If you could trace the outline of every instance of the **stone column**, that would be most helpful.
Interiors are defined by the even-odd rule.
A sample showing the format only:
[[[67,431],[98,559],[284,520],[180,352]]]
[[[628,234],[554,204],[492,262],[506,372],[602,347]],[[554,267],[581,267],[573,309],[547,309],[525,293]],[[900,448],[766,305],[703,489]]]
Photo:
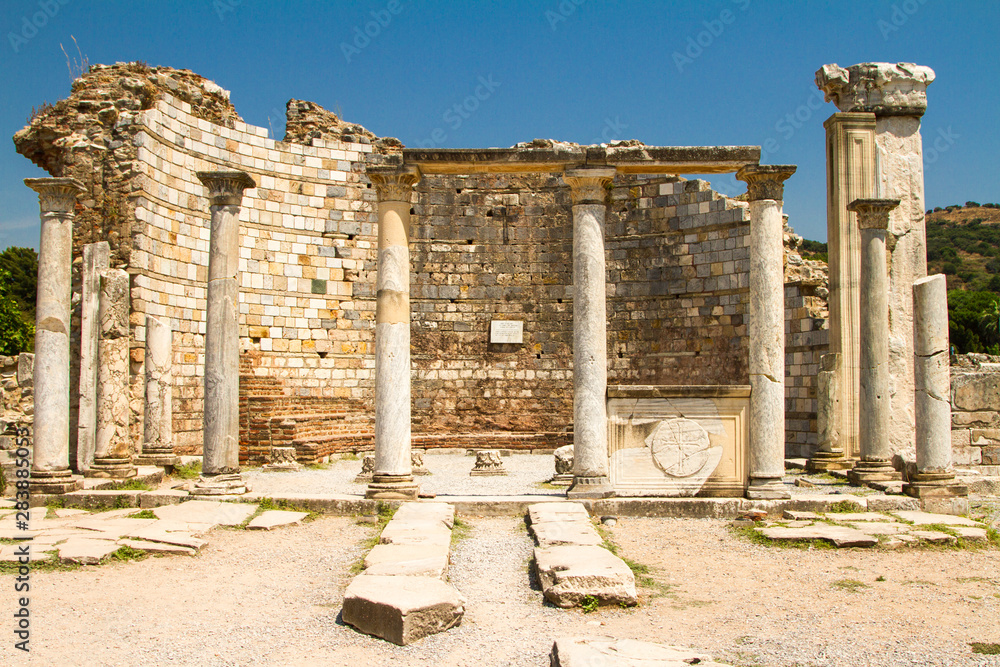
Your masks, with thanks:
[[[176,465],[178,460],[174,453],[172,435],[172,332],[169,326],[152,316],[147,314],[145,332],[145,378],[144,434],[141,454],[136,459],[136,464],[168,467]]]
[[[70,178],[25,179],[25,184],[39,194],[41,227],[38,261],[34,379],[33,450],[30,488],[33,493],[63,493],[80,489],[83,482],[73,478],[69,466],[69,345],[71,290],[72,230],[76,199],[86,189],[78,180]]]
[[[76,469],[80,472],[86,472],[93,463],[95,452],[96,424],[96,399],[98,371],[99,309],[100,281],[101,273],[109,268],[110,246],[104,241],[84,245],[83,250],[80,339],[79,400],[76,458]]]
[[[875,117],[875,172],[874,197],[899,199],[902,203],[890,213],[888,232],[889,381],[890,406],[889,445],[891,453],[912,457],[915,444],[914,407],[913,302],[911,293],[913,281],[926,275],[926,260],[924,186],[920,119],[927,107],[926,88],[936,78],[932,69],[910,63],[863,63],[846,68],[830,65],[824,66],[817,75],[817,81],[829,100],[833,101],[842,112],[872,112]]]
[[[834,113],[824,124],[826,132],[827,184],[827,218],[829,259],[829,348],[831,353],[840,355],[836,394],[828,397],[836,402],[839,409],[841,460],[824,455],[814,461],[817,470],[846,469],[851,467],[850,459],[859,455],[857,397],[859,388],[858,367],[860,240],[853,214],[846,207],[853,199],[874,197],[875,167],[875,115],[868,112]],[[821,412],[830,409],[820,405]]]
[[[243,171],[217,171],[213,172],[198,172],[197,176],[207,189],[210,203],[210,227],[205,346],[204,415],[202,476],[191,491],[197,495],[215,495],[246,492],[247,488],[239,472],[239,342],[238,309],[239,214],[244,189],[257,187],[252,178]]]
[[[964,496],[968,493],[967,487],[954,484],[951,450],[951,398],[947,288],[945,275],[938,274],[916,280],[913,285],[915,362],[916,468],[916,472],[903,488],[907,495],[923,498]]]
[[[860,459],[847,474],[854,485],[902,479],[891,465],[892,452],[889,440],[890,418],[889,346],[888,337],[890,316],[887,294],[886,231],[889,220],[889,212],[899,204],[899,200],[873,199],[856,199],[847,208],[856,213],[861,242],[860,305],[860,342],[859,367],[860,371],[859,414]]]
[[[785,370],[784,301],[784,255],[782,205],[784,181],[796,171],[795,165],[748,165],[737,171],[737,178],[747,182],[750,214],[749,316],[748,323],[749,348],[750,400],[750,467],[747,497],[754,499],[776,499],[791,497],[783,483],[785,450],[785,414],[784,381]]]
[[[574,419],[573,426],[574,451],[573,484],[567,495],[576,498],[599,498],[611,495],[607,433],[607,343],[605,229],[607,190],[615,175],[614,168],[583,168],[566,170],[563,179],[571,188],[573,223],[573,342]]]
[[[125,478],[135,476],[137,471],[132,462],[130,447],[131,443],[129,423],[129,275],[122,269],[109,269],[101,273],[99,304],[98,378],[96,397],[95,460],[85,474],[89,477]]]
[[[376,319],[375,434],[375,471],[366,492],[366,498],[391,499],[412,499],[417,497],[420,488],[413,480],[411,462],[411,375],[410,352],[409,259],[408,246],[412,189],[419,179],[419,172],[413,167],[372,167],[366,170],[378,197],[378,241]]]
[[[844,455],[844,449],[842,445],[841,410],[840,400],[841,390],[840,383],[842,376],[841,353],[829,353],[821,357],[819,370],[817,374],[817,397],[818,401],[817,426],[819,447],[808,463],[809,472],[820,472],[836,469],[843,469],[851,467]]]

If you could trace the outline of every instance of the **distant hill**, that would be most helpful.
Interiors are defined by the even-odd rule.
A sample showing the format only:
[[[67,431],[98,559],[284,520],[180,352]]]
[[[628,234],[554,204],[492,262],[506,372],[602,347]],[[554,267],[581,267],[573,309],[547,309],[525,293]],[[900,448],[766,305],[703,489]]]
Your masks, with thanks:
[[[943,273],[947,275],[949,290],[990,291],[1000,295],[1000,204],[981,204],[974,202],[966,202],[965,206],[949,206],[945,208],[936,208],[927,212],[926,223],[928,274]]]

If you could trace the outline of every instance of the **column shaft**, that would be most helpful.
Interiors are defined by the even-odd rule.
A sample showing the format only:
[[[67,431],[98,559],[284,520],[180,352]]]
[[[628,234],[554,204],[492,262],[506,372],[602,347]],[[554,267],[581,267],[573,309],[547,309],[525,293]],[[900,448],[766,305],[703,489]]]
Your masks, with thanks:
[[[85,245],[83,249],[83,263],[81,281],[80,364],[78,426],[77,434],[76,469],[81,472],[88,470],[93,463],[95,452],[97,405],[96,400],[98,372],[99,310],[100,274],[109,268],[110,248],[108,242],[99,242]]]
[[[378,196],[378,244],[376,312],[375,439],[375,471],[366,493],[368,498],[391,499],[408,499],[417,497],[420,488],[413,480],[411,457],[411,365],[410,361],[409,242],[411,194],[420,176],[415,169],[392,167],[369,167],[368,173]]]
[[[177,459],[173,451],[172,427],[172,331],[168,325],[147,314],[146,318],[144,366],[145,371],[144,435],[141,455],[137,458],[137,462],[146,465],[171,466],[176,464]]]
[[[41,228],[38,264],[34,377],[33,454],[32,458],[31,487],[37,493],[62,493],[78,489],[81,483],[73,479],[69,468],[69,349],[72,248],[72,227],[76,197],[85,189],[77,180],[68,178],[25,179],[25,184],[39,193]]]

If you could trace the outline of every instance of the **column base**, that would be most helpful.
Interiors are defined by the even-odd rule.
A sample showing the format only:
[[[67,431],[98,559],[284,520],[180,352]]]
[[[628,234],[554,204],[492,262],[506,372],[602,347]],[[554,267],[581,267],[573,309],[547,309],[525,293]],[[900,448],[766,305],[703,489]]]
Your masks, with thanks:
[[[171,452],[164,452],[148,451],[134,457],[133,461],[136,466],[155,466],[167,468],[179,465],[179,457]]]
[[[267,472],[295,472],[302,469],[303,465],[296,462],[286,462],[282,463],[273,463],[262,465],[262,471]]]
[[[130,458],[106,458],[102,459],[95,459],[90,468],[84,474],[85,477],[94,478],[128,479],[137,475],[137,469]]]
[[[224,473],[213,475],[202,475],[194,485],[189,493],[194,496],[242,495],[252,490],[239,473]]]
[[[571,499],[601,499],[615,496],[608,476],[574,476],[572,486],[567,492],[567,497]]]
[[[855,486],[863,486],[870,482],[875,482],[898,481],[902,480],[902,476],[900,472],[896,471],[888,460],[873,460],[869,461],[863,459],[856,462],[854,466],[847,474],[850,483]]]
[[[375,474],[368,486],[365,496],[368,499],[395,500],[416,500],[419,493],[419,485],[414,482],[412,475],[387,475]]]
[[[81,490],[83,486],[83,480],[74,477],[68,468],[60,471],[31,471],[29,482],[29,493],[34,494],[63,494],[75,491]]]
[[[953,472],[943,472],[923,473],[917,472],[911,480],[903,485],[903,494],[916,498],[952,498],[968,496],[968,486],[954,483],[955,476]]]
[[[789,499],[791,496],[790,492],[780,478],[751,478],[746,493],[747,499],[762,500],[772,500]]]
[[[832,470],[848,470],[853,467],[854,462],[844,456],[843,452],[828,452],[818,451],[809,460],[806,468],[809,473],[825,472]]]
[[[573,482],[573,474],[557,474],[548,482],[554,486],[559,486],[570,487]]]

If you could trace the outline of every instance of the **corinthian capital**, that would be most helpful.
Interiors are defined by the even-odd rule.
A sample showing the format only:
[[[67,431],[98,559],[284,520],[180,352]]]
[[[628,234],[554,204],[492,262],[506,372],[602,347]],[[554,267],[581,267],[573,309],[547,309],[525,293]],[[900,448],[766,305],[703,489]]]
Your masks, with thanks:
[[[420,181],[420,173],[416,167],[408,166],[404,167],[390,166],[370,166],[365,170],[376,191],[378,201],[391,201],[410,202],[413,188]]]
[[[859,229],[887,230],[890,212],[900,204],[901,199],[884,199],[860,198],[854,200],[847,205],[847,209],[856,213],[857,220]]]
[[[563,179],[571,189],[572,204],[604,204],[607,197],[607,187],[612,181],[616,172],[615,168],[600,167],[571,169],[565,171]]]
[[[68,214],[74,212],[77,197],[86,190],[83,184],[75,178],[31,178],[23,180],[25,184],[39,194],[40,207],[41,213],[57,213]]]
[[[879,116],[896,115],[922,116],[927,107],[926,88],[935,78],[935,73],[931,68],[910,63],[861,63],[843,69],[835,64],[825,65],[816,72],[816,84],[824,92],[826,101],[831,101],[843,112],[872,112]]]
[[[207,187],[209,201],[212,206],[240,205],[242,201],[243,190],[247,188],[256,188],[256,183],[247,172],[233,170],[231,171],[206,171],[196,172],[196,176]]]
[[[794,165],[762,165],[754,164],[744,166],[737,171],[736,178],[747,183],[749,201],[756,201],[769,199],[779,201],[783,199],[783,184],[798,168]]]

